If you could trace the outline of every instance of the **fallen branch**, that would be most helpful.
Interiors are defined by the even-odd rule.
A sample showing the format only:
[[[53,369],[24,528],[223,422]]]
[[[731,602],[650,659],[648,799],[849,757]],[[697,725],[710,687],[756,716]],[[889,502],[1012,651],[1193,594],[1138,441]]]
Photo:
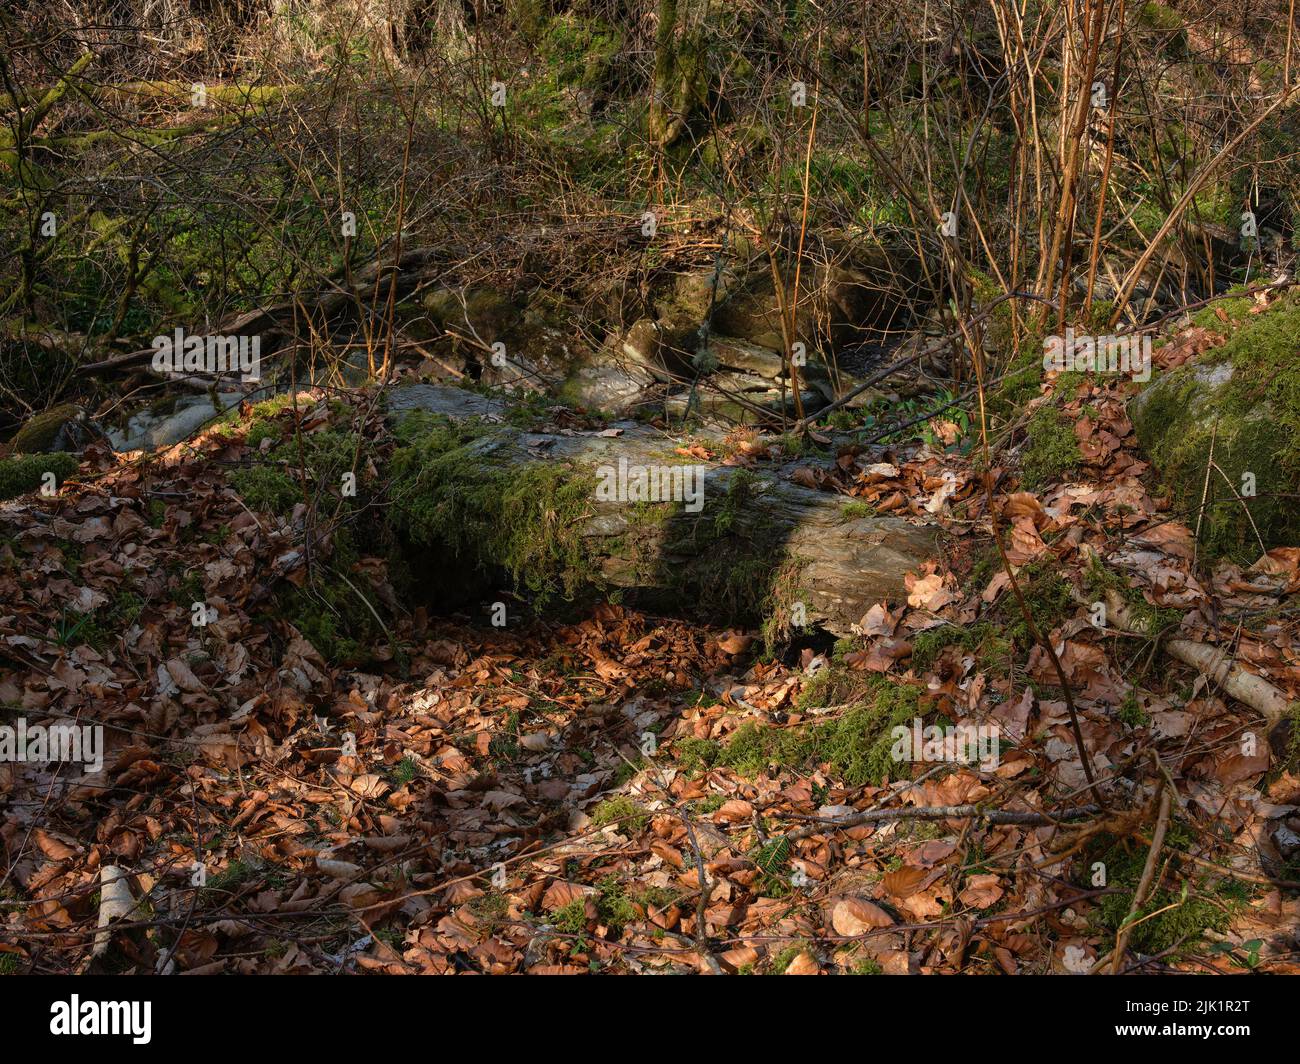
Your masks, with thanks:
[[[97,926],[91,958],[99,958],[108,950],[112,934],[111,925],[129,915],[134,907],[135,903],[130,890],[128,873],[116,865],[104,865],[100,871],[100,898]]]
[[[1159,633],[1148,631],[1147,627],[1134,619],[1130,607],[1114,589],[1107,589],[1104,596],[1109,626],[1116,627],[1129,634],[1157,640],[1170,656],[1196,669],[1211,679],[1214,684],[1231,697],[1259,713],[1271,727],[1276,726],[1289,712],[1291,704],[1286,695],[1267,680],[1236,663],[1229,651],[1221,647],[1176,636],[1160,639]]]
[[[840,830],[866,824],[909,819],[932,820],[971,818],[980,819],[992,824],[1009,824],[1043,826],[1053,825],[1065,821],[1081,819],[1097,814],[1101,808],[1091,804],[1051,814],[1028,811],[991,810],[972,804],[955,806],[915,807],[864,811],[841,818],[824,818],[819,822],[786,835],[787,840],[793,841],[829,830]]]
[[[1113,959],[1112,974],[1119,974],[1120,966],[1130,936],[1137,922],[1137,916],[1153,886],[1155,870],[1168,825],[1171,807],[1171,788],[1164,785],[1161,789],[1161,796],[1155,831],[1137,888],[1134,892],[1129,910],[1120,928],[1112,954]]]
[[[338,279],[331,280],[309,300],[291,299],[272,306],[228,315],[210,331],[225,336],[261,336],[265,347],[270,339],[291,336],[295,309],[304,306],[315,318],[324,319],[367,298],[376,284],[389,274],[398,273],[399,289],[406,290],[416,285],[425,275],[423,271],[433,260],[438,251],[430,246],[403,250],[397,262],[378,260],[353,273],[350,284]],[[153,358],[154,348],[148,347],[121,354],[79,367],[79,372],[100,372],[128,368]]]

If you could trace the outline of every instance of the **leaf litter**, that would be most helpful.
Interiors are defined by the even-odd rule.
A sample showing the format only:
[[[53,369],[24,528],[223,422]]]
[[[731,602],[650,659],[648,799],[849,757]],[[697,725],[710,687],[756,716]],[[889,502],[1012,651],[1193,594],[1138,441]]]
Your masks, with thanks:
[[[1258,718],[1211,678],[1165,657],[1159,642],[1170,635],[1219,647],[1294,703],[1300,696],[1295,593],[1300,587],[1300,548],[1273,549],[1251,567],[1197,563],[1188,521],[1153,494],[1125,412],[1123,382],[1082,381],[1055,395],[1059,380],[1037,402],[1058,404],[1074,423],[1082,464],[1032,492],[1018,482],[1013,448],[993,470],[992,516],[975,462],[941,432],[932,446],[869,452],[855,446],[791,478],[893,514],[942,523],[950,534],[946,555],[907,577],[906,596],[869,607],[851,639],[767,658],[753,632],[716,629],[608,603],[506,630],[401,612],[365,667],[333,666],[293,622],[266,609],[286,586],[302,587],[322,546],[293,519],[252,511],[229,483],[245,449],[242,425],[148,459],[125,460],[92,449],[58,499],[28,497],[0,506],[0,721],[95,723],[106,735],[100,771],[57,764],[1,762],[0,962],[16,970],[422,974],[644,972],[758,973],[1083,972],[1110,963],[1120,927],[1131,924],[1121,970],[1299,971],[1300,787],[1293,746],[1270,744]],[[997,767],[948,760],[880,765],[853,730],[885,688],[930,724],[997,726]],[[1092,769],[1103,779],[1104,811],[1092,803],[1058,677],[1042,648],[1029,639],[989,540],[990,517],[1003,529],[1010,563],[1070,683]],[[1148,897],[1133,898],[1163,788],[1173,790],[1171,823]],[[379,437],[365,403],[331,409],[323,400],[301,414],[304,432],[347,418]],[[1111,590],[1150,624],[1137,634],[1096,620],[1091,605]],[[395,601],[384,558],[361,557],[349,570],[379,601]],[[1200,330],[1174,340],[1168,360],[1213,344]],[[753,444],[728,461],[764,461],[765,449]],[[193,601],[212,607],[210,623],[194,625]],[[99,926],[112,884],[109,931]]]

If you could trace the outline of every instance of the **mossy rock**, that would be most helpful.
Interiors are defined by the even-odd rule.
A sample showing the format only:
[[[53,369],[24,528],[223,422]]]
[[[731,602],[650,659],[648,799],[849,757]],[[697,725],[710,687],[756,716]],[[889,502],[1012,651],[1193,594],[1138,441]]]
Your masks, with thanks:
[[[623,358],[606,349],[577,366],[566,378],[559,392],[559,398],[566,404],[614,415],[629,412],[647,401],[647,391],[657,383],[655,376],[642,366]]]
[[[1130,404],[1129,413],[1140,441],[1186,524],[1194,528],[1203,493],[1207,502],[1201,524],[1201,542],[1208,553],[1246,564],[1259,557],[1261,539],[1265,548],[1300,543],[1300,434],[1300,300],[1290,296],[1267,311],[1241,321],[1223,346],[1155,380]],[[1207,489],[1206,474],[1211,456],[1223,474],[1211,470]]]
[[[918,258],[909,249],[894,242],[881,243],[832,234],[816,257],[807,255],[800,271],[800,292],[794,336],[811,346],[826,346],[838,350],[889,329],[900,329],[910,318],[909,304],[926,299]],[[782,305],[790,296],[779,297],[768,264],[761,263],[737,282],[725,273],[711,322],[712,332],[780,352],[786,347],[782,326]],[[680,281],[674,292],[677,305],[692,305],[696,311],[707,310],[707,285],[713,274],[706,271],[694,287],[705,299],[686,300]],[[784,264],[785,275],[793,277],[793,262]]]
[[[872,603],[904,596],[904,574],[938,552],[938,530],[879,515],[846,520],[836,497],[787,482],[779,476],[708,463],[699,468],[694,510],[681,492],[677,501],[628,489],[625,502],[597,492],[599,485],[611,486],[618,470],[643,479],[652,474],[667,490],[675,468],[700,464],[681,454],[655,430],[639,425],[622,426],[615,434],[560,435],[486,423],[479,419],[409,410],[398,421],[399,445],[388,464],[389,519],[414,556],[438,561],[426,579],[431,589],[455,593],[435,581],[472,582],[476,573],[498,588],[500,575],[539,606],[556,597],[570,599],[582,594],[635,594],[650,607],[706,613],[714,622],[756,624],[768,617],[780,629],[796,601],[804,604],[807,622],[845,635]],[[454,389],[443,389],[437,410],[449,410]],[[481,397],[462,391],[466,415]],[[685,468],[675,475],[683,488]]]
[[[444,288],[429,294],[424,301],[424,307],[440,326],[472,337],[476,334],[485,343],[494,343],[521,322],[524,310],[504,293],[488,288],[463,290]]]
[[[560,85],[577,87],[593,92],[607,88],[611,80],[611,72],[624,45],[623,34],[609,23],[597,18],[586,18],[573,14],[556,15],[546,27],[539,47],[547,71]]]
[[[31,417],[19,430],[11,442],[12,451],[21,454],[36,454],[60,452],[76,452],[83,449],[90,443],[102,437],[100,430],[89,421],[84,410],[73,404],[62,404]]]

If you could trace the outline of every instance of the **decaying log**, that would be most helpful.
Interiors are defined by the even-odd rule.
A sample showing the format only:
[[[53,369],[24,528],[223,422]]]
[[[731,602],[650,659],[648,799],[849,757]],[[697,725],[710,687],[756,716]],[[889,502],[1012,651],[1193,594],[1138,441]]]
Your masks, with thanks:
[[[630,481],[643,468],[666,480],[672,468],[697,468],[702,493],[697,511],[682,499],[639,505],[635,499],[609,500],[594,493],[580,533],[605,585],[635,591],[650,600],[697,611],[736,593],[754,592],[761,581],[770,587],[767,616],[777,613],[782,628],[797,628],[800,621],[846,636],[875,602],[899,602],[905,595],[904,576],[938,554],[940,533],[936,526],[914,524],[895,516],[845,516],[844,497],[803,487],[788,480],[790,467],[760,466],[750,469],[707,462],[678,453],[679,442],[666,433],[629,420],[601,433],[533,433],[502,424],[473,445],[483,460],[504,463],[565,462],[606,482],[625,471]],[[423,409],[453,417],[493,416],[492,400],[448,386],[414,385],[390,393],[389,410]],[[647,520],[647,508],[659,514]]]

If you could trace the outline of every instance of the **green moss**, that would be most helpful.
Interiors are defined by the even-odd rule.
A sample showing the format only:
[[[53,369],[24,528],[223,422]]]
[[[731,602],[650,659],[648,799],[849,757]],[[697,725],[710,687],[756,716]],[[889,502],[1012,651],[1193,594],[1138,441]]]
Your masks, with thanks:
[[[662,912],[679,900],[682,896],[681,891],[668,887],[646,886],[637,888],[632,895],[633,901],[648,911]]]
[[[836,640],[832,647],[831,656],[831,660],[836,664],[843,664],[846,655],[860,649],[856,639],[852,637],[841,637]]]
[[[1088,592],[1099,597],[1109,590],[1117,591],[1125,602],[1130,616],[1132,631],[1141,636],[1154,637],[1180,625],[1184,612],[1176,608],[1160,608],[1149,602],[1140,590],[1129,585],[1128,581],[1093,558],[1084,574],[1084,586]]]
[[[1017,575],[1023,596],[1036,625],[1044,635],[1063,620],[1075,607],[1071,584],[1060,575],[1059,567],[1050,561],[1041,561],[1023,567]],[[1007,596],[1002,600],[1001,609],[1007,619],[1002,632],[1021,650],[1028,650],[1034,643],[1029,627],[1012,596]]]
[[[1252,297],[1243,295],[1234,297],[1218,299],[1195,312],[1191,316],[1191,324],[1196,327],[1203,328],[1219,334],[1229,335],[1252,318],[1252,308],[1256,305]],[[1226,321],[1219,316],[1221,311],[1226,317]]]
[[[764,489],[759,477],[750,471],[741,469],[731,472],[725,494],[707,510],[712,514],[690,515],[677,510],[654,545],[661,565],[664,559],[685,558],[688,564],[668,566],[657,573],[676,598],[698,602],[699,612],[715,624],[763,624],[765,645],[770,646],[788,632],[790,605],[803,597],[798,587],[803,560],[787,556],[781,529],[751,502]]]
[[[356,471],[358,475],[357,494],[347,505],[361,506],[368,447],[356,433],[333,430],[325,430],[285,438],[264,455],[255,452],[252,465],[232,471],[231,482],[250,509],[285,516],[304,498],[301,487],[300,472],[315,497],[323,498],[340,493],[344,473]],[[266,419],[255,419],[249,428],[248,441],[251,445],[266,438],[281,440],[284,431],[278,422]]]
[[[611,875],[602,878],[597,885],[598,893],[597,906],[600,922],[606,925],[615,935],[619,934],[626,925],[640,918],[640,914],[632,900],[627,895],[616,876]]]
[[[988,405],[989,414],[999,422],[1006,422],[1016,417],[1024,406],[1039,395],[1044,380],[1041,351],[1027,344],[1005,369],[997,387],[989,398]],[[1002,310],[1008,305],[1002,304],[998,311]]]
[[[205,890],[212,893],[233,893],[241,886],[257,878],[258,870],[254,865],[241,859],[237,859],[229,862],[225,868],[208,878],[205,885]]]
[[[308,395],[294,392],[284,392],[261,401],[253,405],[250,412],[251,418],[255,421],[262,419],[274,419],[288,409],[295,409],[301,406],[310,406],[314,401]]]
[[[357,667],[373,659],[373,642],[382,637],[382,630],[371,611],[360,599],[361,588],[355,589],[326,571],[322,578],[302,588],[295,588],[284,597],[281,607],[282,613],[328,663],[342,667]],[[369,606],[377,608],[377,604],[372,601]]]
[[[891,756],[893,741],[890,730],[896,725],[910,725],[914,718],[922,717],[919,688],[891,683],[875,676],[864,679],[844,673],[839,679],[829,680],[818,686],[814,699],[833,698],[852,689],[860,703],[833,720],[784,728],[749,723],[739,729],[718,756],[716,764],[732,768],[741,775],[756,776],[772,764],[797,770],[824,765],[830,775],[854,787],[878,782],[898,771],[898,765]],[[829,668],[818,674],[818,679],[841,672]]]
[[[1138,701],[1136,689],[1130,689],[1120,706],[1117,715],[1118,719],[1124,724],[1134,727],[1144,726],[1150,722],[1150,717],[1141,707]]]
[[[0,500],[10,499],[39,489],[42,485],[46,472],[53,473],[57,483],[61,483],[78,469],[79,462],[75,455],[63,452],[49,454],[35,453],[0,459]]]
[[[587,924],[585,901],[581,898],[576,898],[555,911],[552,916],[552,923],[556,930],[564,934],[579,935],[585,932]]]
[[[394,453],[389,468],[392,486],[390,518],[396,528],[415,546],[434,547],[448,552],[449,560],[483,571],[504,569],[516,584],[530,589],[541,603],[558,592],[569,598],[594,581],[594,569],[582,537],[582,520],[591,503],[596,478],[589,472],[560,462],[510,462],[476,444],[480,429],[422,418],[405,426],[403,431],[409,442]]]
[[[419,775],[419,768],[415,761],[408,756],[401,759],[389,770],[390,776],[394,782],[399,787],[413,782]]]
[[[721,793],[712,793],[702,800],[693,804],[695,811],[701,815],[709,815],[718,811],[725,803],[727,799],[725,795]]]
[[[1182,29],[1183,21],[1181,14],[1171,8],[1156,2],[1148,2],[1141,5],[1138,11],[1138,23],[1145,28],[1170,32]]]
[[[919,673],[932,667],[942,651],[949,646],[958,646],[965,650],[974,652],[981,667],[1004,674],[1013,655],[1012,643],[1003,637],[999,628],[990,622],[983,621],[967,627],[943,625],[918,633],[913,642],[911,666]]]
[[[757,479],[753,473],[744,469],[738,469],[732,476],[727,487],[727,492],[718,508],[714,520],[714,534],[718,537],[725,536],[733,530],[738,516],[753,496]]]
[[[1026,403],[1039,395],[1044,378],[1042,363],[1042,342],[1046,330],[1037,324],[1033,311],[1027,311],[1013,299],[997,304],[984,327],[986,341],[991,349],[1000,355],[1003,363],[1000,374],[992,385],[988,400],[988,409],[991,416],[999,421],[1007,421],[1016,416]],[[977,306],[986,307],[1003,294],[1003,290],[990,275],[972,267],[970,273],[973,300]]]
[[[696,775],[710,768],[715,762],[722,748],[717,741],[693,737],[686,737],[674,741],[673,746],[679,770],[690,775]]]
[[[268,438],[278,443],[283,438],[283,428],[277,421],[267,418],[255,418],[250,424],[246,438],[247,445],[254,448],[259,448],[261,443]]]
[[[870,517],[876,512],[874,507],[870,504],[860,500],[855,500],[841,505],[841,515],[847,520]]]
[[[769,659],[774,656],[778,648],[789,639],[794,629],[793,609],[796,602],[806,602],[808,595],[800,586],[806,560],[797,556],[788,559],[774,569],[757,558],[750,568],[762,582],[756,587],[764,592],[759,607],[766,615],[761,628],[765,656]]]
[[[800,941],[785,947],[772,958],[770,969],[771,973],[777,975],[784,974],[794,960],[803,952],[810,949],[810,943]]]
[[[1057,479],[1070,470],[1078,467],[1083,459],[1070,420],[1052,406],[1042,406],[1031,417],[1026,430],[1027,439],[1021,457],[1022,476],[1027,487],[1038,488]]]
[[[600,19],[582,18],[575,15],[560,15],[551,20],[541,41],[541,50],[548,76],[554,77],[560,85],[576,85],[591,91],[598,90],[608,78],[612,63],[622,48],[622,35],[614,27]]]
[[[468,901],[469,912],[474,916],[476,923],[482,926],[486,932],[490,934],[500,930],[505,926],[508,920],[510,902],[508,896],[498,891],[490,890]]]
[[[827,453],[824,447],[818,444],[808,436],[791,433],[787,433],[780,436],[776,441],[784,455],[790,458],[825,457]]]
[[[1164,870],[1158,886],[1136,915],[1129,941],[1130,948],[1146,954],[1160,953],[1181,943],[1184,949],[1194,947],[1208,930],[1225,932],[1241,902],[1239,890],[1232,881],[1197,874],[1196,866],[1178,858],[1190,850],[1195,838],[1188,829],[1175,822],[1166,834]],[[1103,835],[1089,849],[1085,865],[1089,870],[1097,861],[1106,865],[1107,886],[1121,888],[1119,892],[1100,898],[1093,920],[1101,927],[1115,934],[1123,927],[1148,854],[1147,846],[1116,840],[1113,836]]]
[[[301,465],[315,502],[336,522],[329,540],[316,551],[303,586],[286,584],[273,601],[271,616],[287,620],[332,666],[357,667],[373,661],[375,644],[386,634],[376,614],[381,607],[365,580],[347,576],[363,554],[356,544],[365,542],[367,554],[383,554],[386,545],[391,549],[393,537],[380,522],[363,478],[368,450],[362,447],[358,460],[359,437],[352,433],[329,430],[287,438],[265,455],[257,455],[253,465],[232,472],[230,480],[251,510],[286,516],[303,498],[298,469]],[[356,496],[341,496],[342,474],[355,468],[358,472]],[[196,600],[203,597],[200,583]]]
[[[628,796],[619,795],[602,801],[591,812],[591,822],[598,827],[616,825],[621,830],[632,834],[639,833],[649,823],[650,815],[645,808]]]
[[[251,510],[284,516],[303,498],[298,486],[285,472],[271,466],[259,464],[232,472],[230,478],[232,484]]]

